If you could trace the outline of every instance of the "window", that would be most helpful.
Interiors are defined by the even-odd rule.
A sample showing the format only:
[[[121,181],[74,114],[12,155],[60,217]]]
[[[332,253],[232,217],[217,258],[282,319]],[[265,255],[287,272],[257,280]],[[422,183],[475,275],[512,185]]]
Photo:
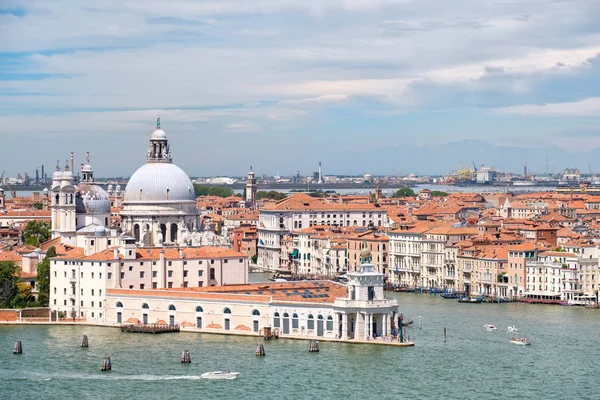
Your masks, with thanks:
[[[310,330],[314,330],[314,318],[312,314],[309,314],[307,322],[307,329]]]
[[[100,271],[99,275],[99,279],[102,279],[102,274]]]
[[[230,314],[232,313],[230,309],[231,308],[225,308],[223,311],[224,314]]]
[[[173,272],[174,271],[170,270],[168,272],[168,276],[170,279],[173,275]]]
[[[201,287],[203,286],[203,282],[202,281],[198,281],[198,285],[196,286]]]
[[[369,301],[373,301],[375,297],[375,291],[374,287],[368,287],[368,299]]]
[[[134,285],[129,285],[129,289],[134,289]]]
[[[183,287],[186,288],[188,287],[188,282],[186,281],[183,282]]]
[[[123,306],[122,301],[121,303],[120,301],[116,303],[115,307],[119,307],[122,308]]]
[[[175,306],[171,304],[170,306],[169,304],[168,310],[171,311],[176,311],[176,307]]]
[[[133,270],[133,266],[129,266],[129,271],[132,271]]]
[[[333,331],[333,320],[332,316],[328,316],[327,319],[326,326],[326,330],[329,331]]]
[[[144,289],[145,288],[145,284],[141,283],[140,285],[140,289]]]
[[[94,278],[94,272],[91,272],[91,278]]]
[[[149,309],[149,305],[147,303],[143,303],[142,305],[142,309]]]
[[[94,301],[91,301],[91,307],[94,307]]]
[[[121,279],[124,279],[125,275],[124,271],[123,273],[122,271],[120,275]]]
[[[201,306],[197,306],[195,310],[197,312],[203,312],[203,308]]]
[[[173,282],[168,282],[168,288],[172,288],[173,286]]]
[[[203,276],[203,271],[201,270],[198,271],[198,276],[201,277]]]
[[[280,328],[280,314],[277,312],[275,312],[274,315],[274,322],[273,324],[274,328]]]
[[[140,271],[140,278],[144,278],[145,271],[144,273],[144,271]]]
[[[186,270],[184,270],[183,275],[185,277],[189,276],[188,275],[188,271]]]
[[[292,329],[298,329],[299,322],[298,315],[299,314],[294,313],[292,316]]]
[[[210,263],[213,264],[214,264],[214,260],[211,260]]]
[[[94,289],[91,289],[91,295],[94,296]]]
[[[212,268],[210,270],[210,279],[213,280],[215,279],[215,270],[216,269]]]
[[[157,271],[153,271],[152,273],[152,277],[155,278],[157,277]]]
[[[152,288],[155,289],[157,288],[157,282],[153,282],[152,284]]]
[[[257,310],[253,310],[252,313],[253,316],[260,316],[260,312]]]
[[[227,263],[228,263],[228,259],[226,259],[222,262]]]
[[[108,279],[110,280],[112,278],[112,274],[110,271],[107,276]]]
[[[172,266],[172,261],[169,261],[168,264],[168,266]]]

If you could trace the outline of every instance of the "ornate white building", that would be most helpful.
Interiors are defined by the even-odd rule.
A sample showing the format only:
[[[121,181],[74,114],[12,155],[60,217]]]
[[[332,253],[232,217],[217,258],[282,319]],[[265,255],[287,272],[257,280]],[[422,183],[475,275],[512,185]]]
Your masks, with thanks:
[[[89,152],[86,158],[86,164],[82,165],[80,183],[74,186],[74,176],[67,163],[63,172],[58,165],[52,176],[52,197],[51,202],[52,218],[51,231],[53,239],[60,236],[63,243],[81,247],[87,247],[92,246],[92,251],[99,246],[101,241],[106,241],[108,236],[116,236],[116,232],[111,232],[108,228],[110,221],[110,201],[106,191],[94,183],[93,169],[89,161]],[[93,240],[96,236],[99,240]]]
[[[123,231],[135,238],[137,243],[144,246],[181,245],[202,245],[202,235],[198,234],[199,226],[199,213],[197,209],[195,191],[192,183],[184,171],[172,163],[172,157],[166,133],[161,129],[159,117],[156,128],[152,133],[146,163],[132,175],[125,189],[124,207],[121,213]]]

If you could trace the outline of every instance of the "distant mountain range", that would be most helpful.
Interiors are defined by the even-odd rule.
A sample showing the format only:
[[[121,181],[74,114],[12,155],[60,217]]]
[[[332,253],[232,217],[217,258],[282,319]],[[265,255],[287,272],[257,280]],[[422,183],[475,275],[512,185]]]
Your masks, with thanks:
[[[365,171],[374,174],[396,175],[401,173],[405,175],[410,173],[423,174],[439,174],[448,173],[456,170],[459,162],[463,168],[467,162],[472,169],[474,162],[478,169],[482,165],[489,165],[503,172],[523,173],[524,162],[526,159],[529,173],[544,174],[547,170],[551,173],[557,173],[562,171],[566,168],[579,168],[582,173],[589,173],[589,164],[593,172],[600,172],[600,160],[598,149],[584,149],[580,152],[569,152],[555,146],[542,147],[538,148],[526,147],[499,146],[483,141],[467,140],[437,145],[420,146],[412,145],[404,145],[393,147],[384,147],[362,152],[347,153],[333,156],[323,163],[325,175],[329,166],[338,170],[340,166],[351,165],[354,172]],[[346,166],[347,174],[351,171]]]

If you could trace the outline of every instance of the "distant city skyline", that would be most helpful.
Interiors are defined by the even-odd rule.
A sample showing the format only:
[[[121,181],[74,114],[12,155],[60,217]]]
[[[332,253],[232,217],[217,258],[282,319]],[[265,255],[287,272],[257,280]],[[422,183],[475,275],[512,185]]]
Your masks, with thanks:
[[[551,173],[570,167],[600,172],[600,163],[594,164],[600,143],[600,25],[596,22],[600,3],[593,0],[508,2],[485,3],[472,0],[413,2],[355,0],[255,1],[149,1],[130,3],[107,0],[92,6],[87,2],[4,0],[0,8],[0,60],[0,170],[12,177],[44,164],[49,175],[59,159],[62,168],[72,150],[79,166],[88,150],[97,176],[129,176],[144,162],[148,140],[159,114],[173,149],[173,161],[191,176],[242,176],[253,164],[256,174],[311,174],[322,160],[324,174],[444,174],[456,169],[457,163],[476,162],[519,174],[525,158],[532,173],[546,173],[546,156]]]

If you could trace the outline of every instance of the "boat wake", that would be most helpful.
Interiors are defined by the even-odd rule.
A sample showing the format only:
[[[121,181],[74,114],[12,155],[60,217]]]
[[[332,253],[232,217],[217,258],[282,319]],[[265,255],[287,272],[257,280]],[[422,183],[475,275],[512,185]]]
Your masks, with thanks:
[[[120,380],[143,381],[159,381],[182,380],[197,380],[201,379],[199,375],[151,375],[147,374],[137,375],[121,375],[110,372],[112,373],[107,373],[95,375],[71,374],[63,374],[42,378],[43,381],[58,380],[75,380],[79,379],[84,380]],[[40,380],[39,378],[35,380]]]

